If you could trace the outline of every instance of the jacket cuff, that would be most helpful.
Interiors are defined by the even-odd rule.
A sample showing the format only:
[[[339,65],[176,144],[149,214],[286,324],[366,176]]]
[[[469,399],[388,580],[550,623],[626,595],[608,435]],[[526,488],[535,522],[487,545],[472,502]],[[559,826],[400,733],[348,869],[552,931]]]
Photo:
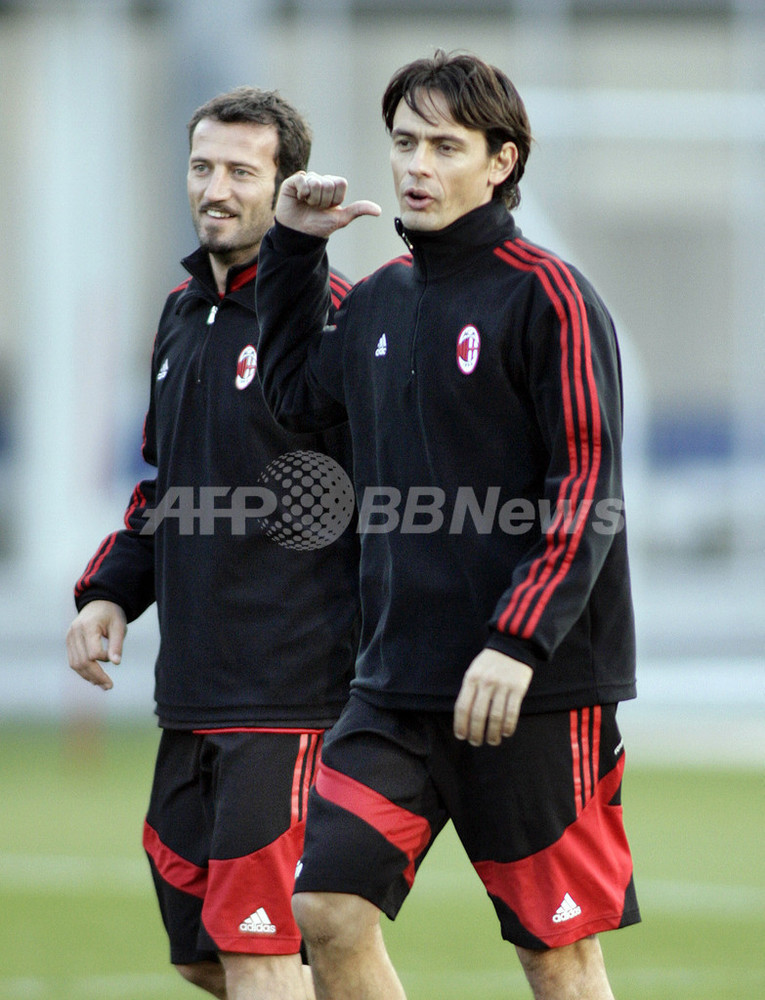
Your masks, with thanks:
[[[534,670],[544,662],[535,652],[530,643],[511,636],[505,635],[493,629],[484,647],[493,649],[526,664]]]
[[[132,606],[130,602],[126,602],[117,598],[112,594],[96,588],[90,589],[75,597],[75,605],[78,613],[88,604],[94,601],[99,600],[107,601],[120,607],[125,614],[127,623],[134,621],[142,614],[145,608],[139,608]]]
[[[281,252],[294,253],[306,253],[324,249],[328,243],[327,239],[299,231],[285,225],[275,220],[269,234],[273,248]]]

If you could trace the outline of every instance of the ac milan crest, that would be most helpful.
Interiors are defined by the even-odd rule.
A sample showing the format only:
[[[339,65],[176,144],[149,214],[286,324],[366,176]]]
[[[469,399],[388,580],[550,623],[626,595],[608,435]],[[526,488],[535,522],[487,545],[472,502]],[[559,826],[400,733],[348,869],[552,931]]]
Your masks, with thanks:
[[[237,389],[241,390],[249,386],[255,376],[257,368],[257,356],[255,346],[249,345],[243,349],[238,358],[235,383]]]
[[[479,333],[475,326],[469,324],[460,333],[457,345],[457,363],[460,371],[466,375],[471,374],[474,370],[479,359],[481,341]]]

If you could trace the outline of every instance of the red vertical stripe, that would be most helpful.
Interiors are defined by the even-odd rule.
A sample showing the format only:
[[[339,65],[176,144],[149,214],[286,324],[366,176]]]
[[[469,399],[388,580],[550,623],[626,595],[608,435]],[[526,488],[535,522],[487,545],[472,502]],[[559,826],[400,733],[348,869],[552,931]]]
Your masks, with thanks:
[[[593,781],[595,787],[597,787],[599,780],[599,768],[601,721],[601,717],[602,713],[600,704],[593,708],[593,726],[592,749]]]
[[[323,731],[300,732],[299,746],[294,768],[291,798],[291,812],[293,824],[303,821],[306,815],[309,791],[314,780],[320,751],[323,740]]]
[[[592,795],[591,759],[589,733],[590,709],[586,707],[582,709],[581,722],[581,738],[580,743],[582,755],[583,793],[583,805],[586,805]]]
[[[578,711],[575,709],[570,711],[570,739],[572,755],[574,796],[577,816],[581,815],[582,807],[581,755],[580,757]]]
[[[90,584],[94,575],[98,572],[103,562],[115,544],[118,533],[113,532],[103,540],[86,567],[85,571],[75,585],[75,593],[78,597]],[[124,523],[127,529],[136,531],[130,522],[130,518],[138,511],[146,507],[146,499],[139,482],[135,487],[131,496],[130,502],[124,514]]]
[[[305,760],[310,743],[310,736],[306,733],[301,733],[299,741],[299,747],[294,770],[291,799],[291,822],[294,826],[304,815],[303,792],[303,780]]]
[[[561,387],[569,462],[569,472],[560,485],[556,506],[556,514],[547,530],[545,552],[532,564],[525,580],[516,588],[512,598],[498,622],[500,629],[508,629],[526,638],[530,637],[555,590],[567,574],[580,543],[599,473],[601,452],[601,418],[591,356],[590,334],[586,310],[581,294],[572,275],[564,263],[524,242],[510,242],[494,251],[497,256],[513,267],[535,273],[546,293],[560,323]],[[566,503],[575,514],[572,532],[566,529]]]
[[[337,274],[330,273],[329,279],[331,299],[334,308],[338,308],[342,301],[351,289],[351,285]]]
[[[581,345],[582,323],[569,292],[565,287],[559,274],[553,270],[552,274],[557,292],[543,271],[538,271],[539,277],[553,304],[561,325],[560,337],[561,351],[561,383],[568,444],[570,472],[561,485],[559,492],[558,514],[548,529],[548,541],[545,564],[534,586],[530,587],[511,624],[513,630],[520,631],[522,620],[531,603],[544,586],[543,598],[538,601],[536,612],[521,633],[527,637],[531,634],[549,598],[553,584],[567,572],[577,547],[570,544],[576,533],[567,538],[563,516],[564,500],[568,499],[574,511],[579,500],[583,473],[588,461],[589,451],[581,376]],[[574,389],[579,417],[578,435],[573,411],[571,389],[568,378],[569,363],[573,366]],[[562,554],[563,558],[558,574],[551,580],[553,570]],[[571,336],[573,359],[569,361],[569,332]],[[581,449],[581,465],[577,455],[577,439]],[[570,497],[565,498],[570,483],[571,487]],[[564,300],[558,291],[563,291]]]
[[[574,291],[576,309],[572,298],[569,303],[575,323],[574,337],[575,355],[575,383],[579,418],[578,425],[581,448],[581,469],[572,494],[572,501],[574,509],[579,501],[579,493],[584,484],[584,492],[582,498],[584,514],[580,517],[570,540],[564,561],[553,579],[549,582],[524,630],[526,637],[532,633],[557,585],[565,576],[579,546],[586,522],[587,513],[594,498],[601,457],[601,417],[596,383],[592,366],[590,334],[586,311],[579,289],[566,269]],[[586,405],[582,375],[582,362],[585,371],[589,409]],[[590,455],[588,431],[590,420],[593,446]],[[558,286],[565,289],[564,281],[559,275]]]
[[[78,596],[88,587],[93,577],[112,548],[116,541],[117,533],[115,532],[105,538],[89,562],[82,576],[77,582],[75,586],[75,594]]]
[[[599,764],[602,710],[600,705],[570,711],[570,740],[572,756],[573,780],[573,789],[577,816],[585,809],[594,796],[599,782]]]
[[[141,487],[141,483],[138,483],[133,492],[130,503],[124,515],[124,522],[127,528],[133,530],[130,519],[136,511],[140,510],[146,507],[146,500],[145,495]]]

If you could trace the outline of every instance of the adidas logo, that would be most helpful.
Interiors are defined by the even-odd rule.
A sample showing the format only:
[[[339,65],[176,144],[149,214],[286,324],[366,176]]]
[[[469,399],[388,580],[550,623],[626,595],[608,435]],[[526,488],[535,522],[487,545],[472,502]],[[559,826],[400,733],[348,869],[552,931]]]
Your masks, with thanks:
[[[383,334],[378,341],[375,352],[375,356],[378,357],[383,356],[387,354],[387,339],[385,334]]]
[[[244,933],[261,934],[272,934],[276,933],[276,926],[270,920],[264,908],[261,907],[244,920],[239,926],[239,930]]]
[[[561,923],[569,920],[581,914],[582,910],[580,905],[579,907],[568,892],[565,896],[552,919],[554,923]]]
[[[164,379],[167,375],[169,370],[169,364],[167,358],[165,358],[158,372],[156,377],[156,381],[160,381]]]

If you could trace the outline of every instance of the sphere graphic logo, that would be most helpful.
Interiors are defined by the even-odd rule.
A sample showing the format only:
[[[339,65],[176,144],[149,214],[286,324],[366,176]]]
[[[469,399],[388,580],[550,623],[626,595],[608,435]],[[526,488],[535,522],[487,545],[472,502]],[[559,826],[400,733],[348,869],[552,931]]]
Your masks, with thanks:
[[[345,471],[335,460],[319,452],[301,450],[283,454],[270,463],[258,479],[260,483],[272,490],[277,502],[276,510],[263,520],[263,529],[268,537],[285,547],[296,550],[316,550],[337,541],[352,520],[355,503],[353,486]]]

